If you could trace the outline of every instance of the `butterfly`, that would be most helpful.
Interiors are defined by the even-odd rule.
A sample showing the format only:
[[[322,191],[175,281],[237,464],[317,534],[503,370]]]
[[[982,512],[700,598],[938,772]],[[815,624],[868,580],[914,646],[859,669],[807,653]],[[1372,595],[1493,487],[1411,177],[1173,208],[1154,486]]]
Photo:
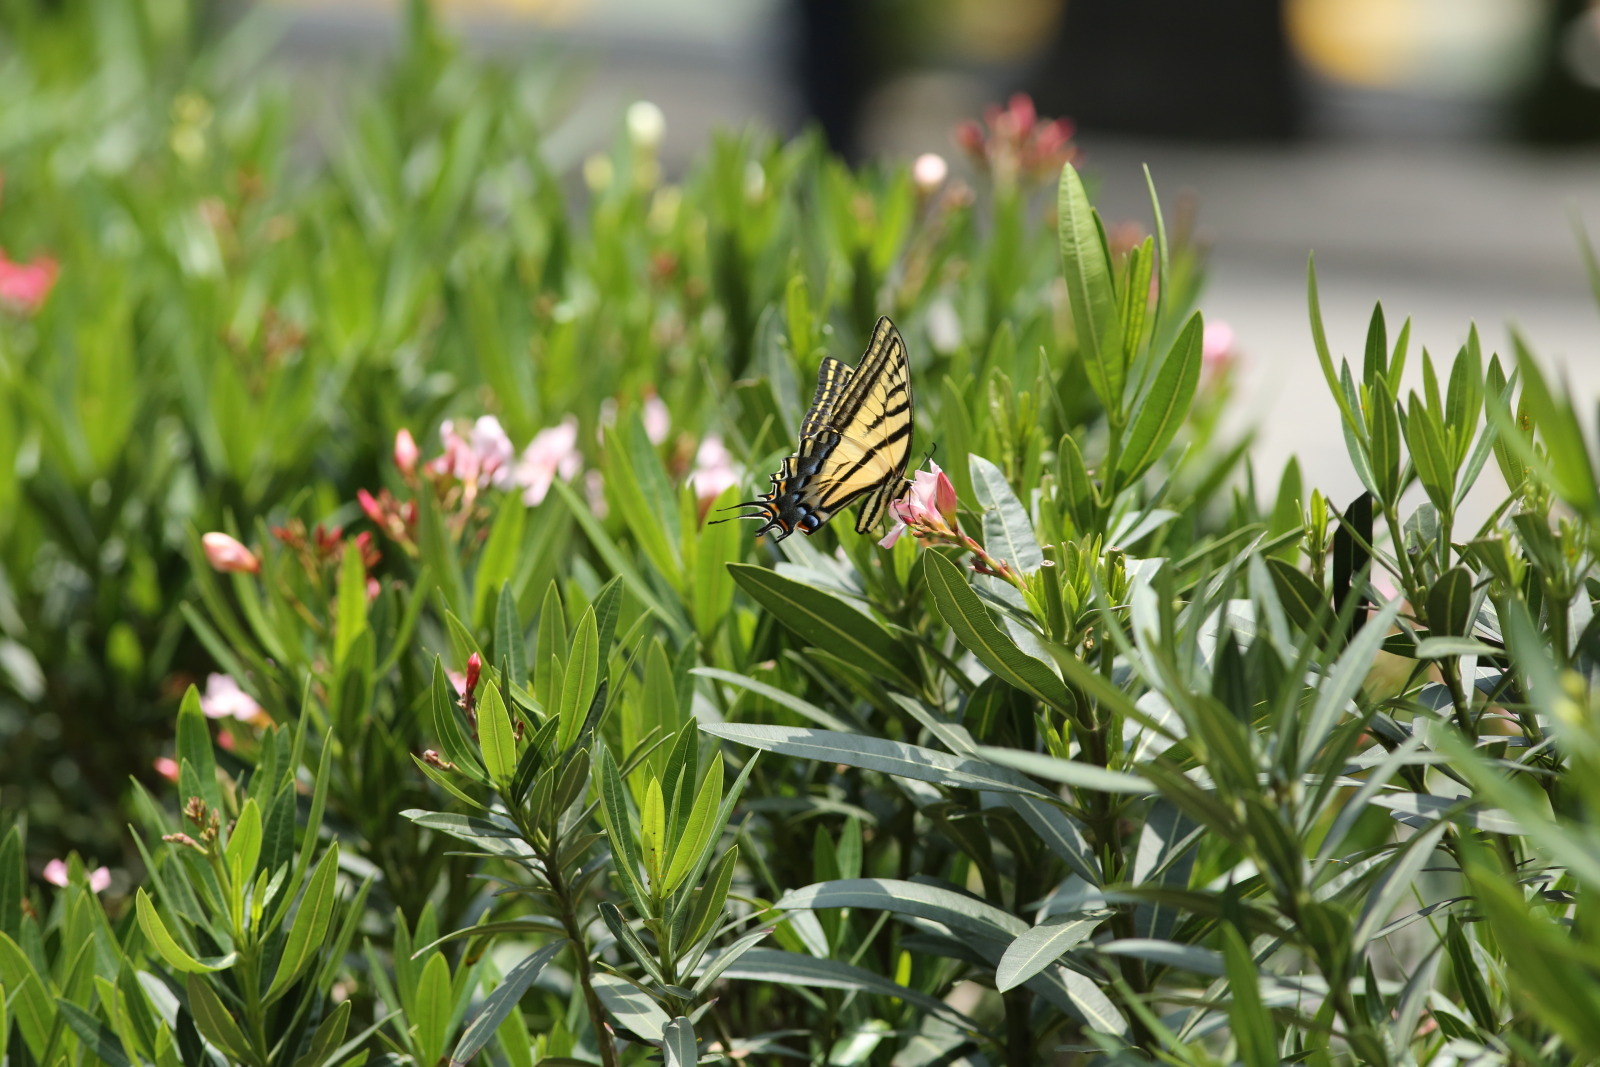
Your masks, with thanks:
[[[855,529],[865,534],[878,524],[891,501],[901,494],[912,446],[913,416],[910,374],[905,343],[889,318],[879,318],[862,359],[854,369],[833,358],[824,359],[819,369],[817,390],[801,425],[799,447],[770,478],[771,490],[763,496],[722,510],[757,509],[734,517],[764,520],[756,534],[777,530],[776,540],[781,540],[797,530],[808,535],[825,525],[837,511],[862,498]]]

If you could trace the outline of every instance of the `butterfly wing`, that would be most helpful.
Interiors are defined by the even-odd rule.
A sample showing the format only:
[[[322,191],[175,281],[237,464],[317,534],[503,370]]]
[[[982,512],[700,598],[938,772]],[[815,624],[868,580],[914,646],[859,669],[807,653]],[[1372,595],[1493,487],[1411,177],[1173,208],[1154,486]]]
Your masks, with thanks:
[[[866,496],[856,527],[863,534],[878,524],[889,502],[899,494],[911,448],[912,416],[909,366],[903,341],[889,319],[880,318],[861,362],[853,369],[832,358],[824,360],[819,370],[817,391],[802,424],[799,447],[770,478],[772,489],[762,497],[736,506],[757,509],[745,516],[764,520],[757,534],[776,529],[779,541],[797,529],[808,535],[825,524],[838,510]]]

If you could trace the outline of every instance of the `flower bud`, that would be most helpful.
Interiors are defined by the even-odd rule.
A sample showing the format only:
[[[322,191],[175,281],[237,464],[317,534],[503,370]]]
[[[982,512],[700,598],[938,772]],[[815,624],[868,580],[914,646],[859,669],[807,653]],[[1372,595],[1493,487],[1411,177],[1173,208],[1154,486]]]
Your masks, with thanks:
[[[466,670],[465,687],[463,695],[465,702],[471,703],[480,679],[482,663],[479,653],[475,652],[468,657]]]
[[[629,140],[637,150],[653,152],[658,148],[664,138],[665,128],[665,117],[660,107],[649,101],[637,101],[630,106],[626,113],[626,124]]]
[[[920,195],[927,195],[937,190],[944,182],[948,174],[948,165],[944,158],[938,154],[929,152],[918,156],[912,166],[912,177],[915,188]]]
[[[413,436],[408,429],[402,428],[396,434],[394,443],[393,456],[396,466],[403,474],[410,476],[414,471],[420,455],[420,451]]]
[[[227,573],[259,573],[261,563],[250,550],[236,539],[227,534],[219,532],[209,532],[202,536],[202,545],[209,564],[217,571]]]

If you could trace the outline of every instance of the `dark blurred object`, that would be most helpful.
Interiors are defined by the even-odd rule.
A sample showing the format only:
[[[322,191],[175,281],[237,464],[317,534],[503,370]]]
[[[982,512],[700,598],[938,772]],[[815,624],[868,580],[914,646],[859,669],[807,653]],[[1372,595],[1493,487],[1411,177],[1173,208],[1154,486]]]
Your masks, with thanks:
[[[849,161],[859,156],[859,126],[863,102],[872,82],[866,59],[870,51],[866,37],[865,5],[851,0],[797,0],[792,6],[798,23],[797,45],[793,59],[798,85],[807,117],[819,124],[830,148]]]
[[[1269,140],[1290,138],[1299,132],[1301,114],[1281,4],[1276,0],[1070,0],[1056,38],[1039,59],[1025,85],[1043,113],[1070,115],[1082,130],[1196,139]]]
[[[1548,19],[1536,75],[1514,107],[1515,131],[1531,142],[1556,145],[1600,140],[1600,20],[1588,0],[1558,0]]]

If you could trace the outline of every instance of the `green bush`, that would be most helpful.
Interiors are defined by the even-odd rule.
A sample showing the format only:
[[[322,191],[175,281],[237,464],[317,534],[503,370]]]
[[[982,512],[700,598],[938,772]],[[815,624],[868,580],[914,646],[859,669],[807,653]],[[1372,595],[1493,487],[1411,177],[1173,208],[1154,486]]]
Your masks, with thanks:
[[[0,1052],[16,1063],[182,1064],[800,1062],[847,1064],[1591,1062],[1600,1056],[1600,963],[1584,913],[1600,874],[1596,663],[1600,481],[1579,417],[1525,351],[1486,358],[1475,332],[1446,368],[1374,316],[1359,366],[1333,358],[1310,287],[1313,333],[1364,496],[1338,509],[1289,467],[1265,507],[1238,472],[1245,444],[1216,439],[1227,363],[1205,358],[1198,251],[1163,227],[1131,243],[1097,217],[1065,143],[1021,101],[968,134],[979,190],[890,167],[852,173],[809,140],[723,137],[676,184],[663,183],[649,108],[584,168],[582,196],[543,163],[541,75],[462,56],[415,3],[400,56],[321,127],[284,73],[251,66],[252,25],[215,38],[201,10],[166,0],[9,7],[0,71],[1,267],[36,264],[0,318],[0,594],[5,832],[0,838]],[[938,442],[882,544],[843,522],[777,543],[707,520],[793,450],[809,380],[824,354],[852,361],[881,312],[905,332],[915,373],[918,453]],[[1492,458],[1512,492],[1481,530],[1458,529],[1459,503]]]

